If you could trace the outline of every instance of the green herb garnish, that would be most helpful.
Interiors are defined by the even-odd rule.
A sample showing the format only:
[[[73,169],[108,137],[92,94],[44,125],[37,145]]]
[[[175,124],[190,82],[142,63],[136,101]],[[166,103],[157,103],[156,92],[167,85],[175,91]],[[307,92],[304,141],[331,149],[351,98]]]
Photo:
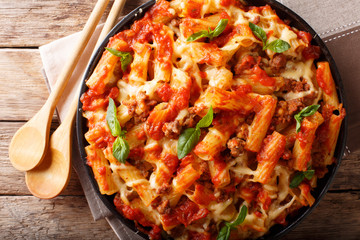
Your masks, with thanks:
[[[263,43],[263,50],[268,49],[272,51],[277,53],[281,53],[287,50],[291,47],[289,43],[280,39],[275,40],[269,43],[267,38],[266,33],[262,28],[250,22],[249,21],[249,26],[255,36],[259,38]]]
[[[197,124],[195,128],[189,128],[182,132],[178,139],[177,152],[178,158],[181,159],[191,152],[191,151],[195,146],[198,142],[201,134],[200,128],[204,128],[210,126],[213,120],[213,111],[212,106],[211,106],[207,113]]]
[[[294,188],[299,186],[300,184],[305,178],[309,180],[314,176],[315,170],[311,169],[309,169],[304,172],[300,172],[296,173],[291,181],[290,185],[290,188]]]
[[[130,151],[129,146],[126,140],[125,139],[125,135],[126,131],[122,131],[121,128],[120,124],[117,118],[117,111],[115,103],[113,99],[109,97],[109,103],[107,111],[106,120],[108,126],[112,135],[112,136],[116,137],[116,139],[113,144],[113,155],[119,162],[124,163],[125,163]]]
[[[300,112],[295,115],[294,116],[294,117],[296,121],[296,132],[299,132],[301,128],[301,123],[304,117],[307,117],[312,115],[315,114],[318,109],[319,109],[320,105],[310,105],[301,110]]]
[[[204,37],[208,37],[211,40],[215,37],[219,36],[225,29],[228,22],[228,19],[221,19],[214,30],[211,30],[210,28],[207,30],[203,30],[193,34],[187,38],[187,42],[195,41],[196,40]]]
[[[107,111],[106,120],[112,135],[115,137],[120,135],[121,133],[121,127],[117,118],[117,111],[116,106],[113,99],[111,98],[109,98],[109,103]]]
[[[242,207],[239,214],[237,218],[234,222],[230,223],[226,222],[225,225],[220,231],[218,235],[216,240],[228,240],[230,235],[230,232],[231,230],[236,228],[236,226],[240,225],[245,219],[248,211],[246,206],[242,206]]]
[[[130,151],[129,146],[127,142],[123,137],[119,136],[118,136],[113,144],[113,155],[119,162],[124,163],[125,163]]]
[[[125,72],[125,71],[130,63],[131,63],[133,59],[132,55],[128,52],[125,52],[119,51],[115,49],[111,48],[106,48],[105,46],[105,49],[115,56],[120,57],[122,71]]]

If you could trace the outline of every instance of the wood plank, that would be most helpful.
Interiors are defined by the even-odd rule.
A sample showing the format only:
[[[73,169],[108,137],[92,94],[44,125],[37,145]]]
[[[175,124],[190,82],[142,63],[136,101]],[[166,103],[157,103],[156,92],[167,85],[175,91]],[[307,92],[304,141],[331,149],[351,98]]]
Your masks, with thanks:
[[[50,200],[41,200],[31,196],[0,196],[0,231],[2,237],[16,239],[21,239],[25,236],[36,239],[47,239],[52,238],[59,239],[79,239],[92,238],[96,235],[96,239],[116,239],[115,235],[104,220],[94,222],[91,216],[89,209],[83,196],[72,196],[60,197]],[[309,216],[284,238],[285,240],[306,239],[359,239],[360,235],[360,213],[358,210],[360,207],[360,191],[355,192],[333,193],[328,193],[315,211]]]
[[[310,239],[314,240],[333,239],[345,239],[349,240],[354,239],[359,239],[360,237],[360,193],[359,191],[349,191],[351,192],[335,193],[327,193],[327,194],[319,205],[309,216],[284,238],[284,240],[297,240]]]
[[[96,235],[96,239],[117,239],[110,227],[104,219],[95,222],[92,217],[88,206],[84,196],[58,197],[51,200],[43,200],[30,196],[0,196],[0,228],[0,234],[2,239],[91,239]]]
[[[38,111],[45,102],[49,94],[43,77],[40,70],[42,66],[40,55],[38,50],[34,49],[0,49],[0,97],[3,101],[0,101],[0,120],[28,120]]]
[[[50,0],[46,1],[40,0],[28,0],[22,1],[4,0],[0,0],[0,19],[6,20],[0,22],[0,47],[37,47],[57,39],[82,30],[95,4],[96,0],[69,0],[65,1],[57,0]],[[126,14],[147,0],[131,0],[126,3],[123,14]],[[108,13],[110,8],[110,4],[105,12]],[[106,15],[102,18],[101,23],[105,20]]]
[[[1,171],[0,178],[0,195],[31,195],[26,186],[24,177],[24,173],[19,171],[12,167],[8,155],[8,146],[10,142],[13,135],[16,131],[24,123],[10,122],[0,122],[0,167]],[[76,173],[72,170],[71,174],[71,178],[69,182],[68,186],[62,195],[83,195],[82,189]]]
[[[360,156],[360,151],[349,154],[348,156],[344,157],[341,163],[340,167],[330,188],[330,190],[359,190],[360,188],[360,170],[358,166],[359,166]]]

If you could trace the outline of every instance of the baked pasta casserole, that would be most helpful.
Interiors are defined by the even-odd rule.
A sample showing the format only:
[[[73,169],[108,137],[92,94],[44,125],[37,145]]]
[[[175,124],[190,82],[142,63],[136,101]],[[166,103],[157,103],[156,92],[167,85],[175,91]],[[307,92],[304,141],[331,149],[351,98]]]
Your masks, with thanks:
[[[336,87],[327,62],[315,60],[320,57],[320,48],[311,44],[312,37],[309,33],[295,29],[285,20],[281,20],[270,6],[253,7],[236,0],[158,0],[140,20],[135,21],[131,27],[111,37],[96,67],[86,83],[88,89],[81,97],[83,115],[87,120],[86,145],[87,164],[91,167],[101,194],[114,195],[114,204],[118,212],[126,218],[134,221],[138,229],[148,235],[150,239],[237,239],[252,239],[265,235],[274,224],[287,225],[287,216],[304,206],[311,206],[315,200],[310,191],[316,187],[318,178],[322,178],[327,172],[327,166],[334,163],[334,152],[345,111],[338,99]]]

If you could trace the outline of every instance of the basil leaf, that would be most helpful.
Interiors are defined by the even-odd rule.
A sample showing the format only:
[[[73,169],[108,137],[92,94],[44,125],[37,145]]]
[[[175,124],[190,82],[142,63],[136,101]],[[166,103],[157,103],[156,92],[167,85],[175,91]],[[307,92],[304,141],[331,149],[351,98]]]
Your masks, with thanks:
[[[192,150],[198,142],[201,134],[200,128],[209,127],[211,124],[213,120],[213,110],[211,105],[210,108],[205,116],[197,123],[196,128],[189,128],[182,132],[183,133],[179,136],[177,148],[177,154],[179,159],[181,159],[191,152]]]
[[[302,119],[304,118],[300,117],[300,115],[295,115],[294,117],[296,121],[296,132],[300,132]]]
[[[303,173],[306,179],[311,180],[315,173],[315,170],[311,169],[308,170],[304,172]]]
[[[124,163],[125,163],[130,151],[129,146],[126,140],[125,140],[121,137],[117,137],[114,143],[113,144],[113,155],[119,162]]]
[[[263,47],[265,48],[267,39],[266,32],[260,27],[250,22],[249,21],[249,26],[255,36],[259,38],[263,43]]]
[[[230,227],[234,227],[241,224],[245,220],[247,213],[248,210],[246,206],[245,205],[243,206],[242,207],[239,214],[237,218],[234,222],[230,223]]]
[[[129,52],[125,52],[119,51],[115,49],[111,48],[106,48],[105,46],[105,49],[115,56],[120,57],[122,71],[125,72],[125,69],[126,71],[128,65],[132,62],[133,58],[131,54]]]
[[[117,118],[117,111],[116,106],[113,99],[111,98],[109,98],[109,104],[107,110],[106,121],[112,135],[112,136],[116,137],[120,135],[121,133],[121,127]]]
[[[211,105],[206,115],[197,123],[196,127],[198,128],[202,128],[209,127],[211,124],[213,120],[213,110]]]
[[[249,21],[249,26],[255,36],[259,38],[263,43],[263,50],[268,49],[272,51],[277,53],[281,53],[287,50],[291,47],[289,43],[280,39],[275,40],[270,43],[267,43],[267,39],[266,32],[260,27],[250,22]]]
[[[296,132],[299,132],[301,127],[301,123],[304,117],[307,117],[312,115],[315,114],[318,109],[319,109],[320,105],[310,105],[301,110],[300,112],[295,115],[294,116],[294,117],[296,121]]]
[[[218,236],[217,236],[216,240],[228,240],[230,235],[230,229],[231,231],[230,226],[229,228],[226,224],[219,232]]]
[[[305,176],[303,172],[300,172],[296,173],[291,181],[290,186],[289,184],[290,188],[294,188],[299,186],[302,181],[304,180]]]
[[[303,117],[311,116],[311,115],[315,114],[318,109],[319,109],[320,105],[312,105],[308,106],[301,110],[298,114],[302,116]]]
[[[201,132],[199,128],[188,128],[179,136],[177,148],[177,154],[179,159],[181,159],[191,152],[191,151],[195,146],[198,142],[200,137]]]
[[[132,62],[133,58],[131,54],[130,53],[126,53],[126,55],[123,55],[125,56],[121,58],[121,67],[123,72],[125,72],[129,64]]]
[[[209,30],[203,30],[195,33],[188,37],[186,41],[189,42],[194,41],[201,38],[206,37],[210,38],[211,41],[212,39],[213,38],[219,36],[225,29],[228,22],[228,19],[221,19],[214,30],[211,30],[209,27]]]
[[[210,35],[210,40],[212,40],[212,38],[219,36],[225,29],[227,25],[228,21],[228,19],[221,19],[216,27],[213,31],[209,31]]]
[[[247,213],[248,210],[246,206],[244,204],[241,209],[239,214],[237,218],[234,222],[230,223],[226,222],[224,227],[220,230],[216,240],[228,240],[229,238],[231,229],[234,228],[239,225],[245,220]]]
[[[281,53],[287,50],[291,47],[289,43],[280,39],[277,39],[266,45],[266,48],[272,51],[277,53]]]
[[[205,30],[201,31],[200,31],[196,33],[195,33],[188,37],[186,41],[189,42],[194,41],[201,38],[205,37],[209,37],[209,32]]]

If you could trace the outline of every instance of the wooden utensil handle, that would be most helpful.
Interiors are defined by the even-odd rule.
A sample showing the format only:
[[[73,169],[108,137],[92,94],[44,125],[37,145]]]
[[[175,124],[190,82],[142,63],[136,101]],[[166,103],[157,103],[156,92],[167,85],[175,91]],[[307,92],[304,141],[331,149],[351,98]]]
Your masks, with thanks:
[[[80,38],[72,54],[63,69],[58,78],[54,89],[51,93],[47,101],[51,101],[51,108],[52,113],[71,76],[79,60],[81,55],[85,48],[97,25],[101,18],[110,0],[98,0],[88,20],[85,25]]]
[[[107,19],[99,36],[98,40],[96,44],[95,49],[96,50],[102,42],[113,27],[114,26],[116,21],[119,14],[122,10],[126,1],[127,0],[115,0],[107,18]],[[94,54],[95,50],[93,53]]]
[[[124,6],[124,4],[126,0],[115,0],[109,14],[100,34],[92,54],[94,54],[99,46],[106,36],[110,31],[114,25],[116,21],[117,17],[122,10]],[[80,83],[77,91],[71,103],[68,113],[59,128],[62,126],[65,131],[71,131],[70,127],[71,128],[74,117],[77,109],[77,105],[79,97],[81,87],[81,83]]]

